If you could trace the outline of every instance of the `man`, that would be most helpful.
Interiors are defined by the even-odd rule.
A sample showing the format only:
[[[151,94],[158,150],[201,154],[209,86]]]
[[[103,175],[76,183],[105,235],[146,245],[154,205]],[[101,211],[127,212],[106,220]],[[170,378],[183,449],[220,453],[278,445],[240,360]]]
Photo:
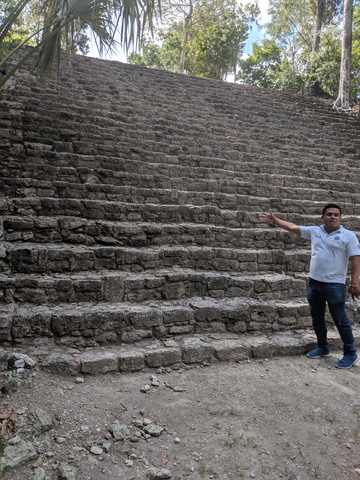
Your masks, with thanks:
[[[341,209],[337,204],[329,203],[323,209],[322,216],[323,226],[301,226],[279,219],[271,211],[261,213],[259,217],[260,221],[272,224],[311,241],[311,257],[307,298],[317,340],[317,348],[308,352],[307,357],[312,358],[326,357],[330,355],[330,348],[327,336],[327,328],[325,320],[325,308],[328,303],[329,310],[343,342],[343,358],[336,363],[336,367],[349,370],[359,359],[356,349],[351,324],[346,314],[345,304],[346,300],[346,281],[349,258],[351,265],[351,278],[349,290],[353,300],[360,296],[359,282],[360,266],[360,247],[358,239],[354,233],[344,228],[341,224]]]

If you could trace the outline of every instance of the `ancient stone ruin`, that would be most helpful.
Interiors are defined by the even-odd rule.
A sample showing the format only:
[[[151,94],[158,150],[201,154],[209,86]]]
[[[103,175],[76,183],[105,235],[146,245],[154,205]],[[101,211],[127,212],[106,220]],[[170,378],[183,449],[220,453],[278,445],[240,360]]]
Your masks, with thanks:
[[[201,361],[221,354],[224,342],[247,336],[247,347],[235,359],[251,354],[257,334],[298,332],[311,326],[305,295],[307,269],[310,256],[309,244],[286,232],[258,222],[258,213],[270,208],[286,219],[304,224],[318,223],[324,203],[335,200],[344,207],[344,225],[357,231],[359,210],[359,119],[336,113],[329,102],[297,95],[213,81],[83,57],[64,62],[59,88],[50,83],[40,84],[25,70],[0,92],[1,225],[0,340],[4,345],[40,344],[45,340],[58,346],[77,347],[118,346],[124,370],[140,368],[144,364],[144,353],[132,356],[131,365],[126,367],[128,348],[142,344],[162,346],[166,354],[145,356],[149,366],[191,360],[195,348]],[[219,343],[213,347],[203,341],[203,334]]]

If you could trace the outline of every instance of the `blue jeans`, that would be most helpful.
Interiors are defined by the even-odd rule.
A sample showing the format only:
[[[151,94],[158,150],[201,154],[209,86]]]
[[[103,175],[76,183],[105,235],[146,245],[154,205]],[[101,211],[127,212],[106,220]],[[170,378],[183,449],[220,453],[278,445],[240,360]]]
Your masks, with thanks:
[[[329,349],[329,343],[327,337],[327,328],[325,320],[325,315],[326,303],[328,304],[329,310],[333,320],[337,328],[344,346],[344,354],[356,354],[356,349],[351,324],[346,314],[345,304],[346,300],[346,285],[339,283],[325,283],[310,279],[307,291],[307,299],[310,307],[310,311],[317,340],[318,347],[322,348]]]

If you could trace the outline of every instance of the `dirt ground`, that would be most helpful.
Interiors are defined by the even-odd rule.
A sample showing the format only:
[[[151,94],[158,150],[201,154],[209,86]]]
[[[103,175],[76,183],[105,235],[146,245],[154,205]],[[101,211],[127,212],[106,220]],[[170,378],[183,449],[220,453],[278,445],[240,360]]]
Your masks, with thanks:
[[[37,369],[15,392],[4,398],[17,412],[14,423],[15,429],[7,439],[15,435],[30,441],[37,450],[36,457],[12,469],[5,477],[10,480],[46,479],[91,480],[105,479],[124,480],[167,478],[197,480],[219,479],[296,480],[318,479],[335,480],[360,480],[360,364],[347,371],[335,369],[334,364],[341,352],[335,352],[331,357],[313,360],[303,356],[285,357],[173,369],[150,370],[132,374],[108,374],[99,376],[59,377]],[[54,421],[50,429],[39,433],[31,419],[34,412],[39,408],[47,412]],[[125,438],[116,440],[112,432],[114,424],[128,426]],[[148,423],[157,428],[155,435],[145,434],[143,426]]]

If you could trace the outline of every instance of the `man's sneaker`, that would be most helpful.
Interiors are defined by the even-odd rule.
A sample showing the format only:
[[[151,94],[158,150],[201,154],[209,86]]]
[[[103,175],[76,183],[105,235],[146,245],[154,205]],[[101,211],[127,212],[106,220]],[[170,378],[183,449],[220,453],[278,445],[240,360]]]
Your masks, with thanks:
[[[331,350],[319,347],[318,347],[313,350],[312,350],[307,353],[307,357],[311,358],[313,359],[322,357],[326,357],[330,356],[330,351]]]
[[[359,358],[357,354],[351,354],[353,355],[345,354],[341,360],[340,360],[336,363],[336,367],[342,369],[349,369],[358,362]]]

